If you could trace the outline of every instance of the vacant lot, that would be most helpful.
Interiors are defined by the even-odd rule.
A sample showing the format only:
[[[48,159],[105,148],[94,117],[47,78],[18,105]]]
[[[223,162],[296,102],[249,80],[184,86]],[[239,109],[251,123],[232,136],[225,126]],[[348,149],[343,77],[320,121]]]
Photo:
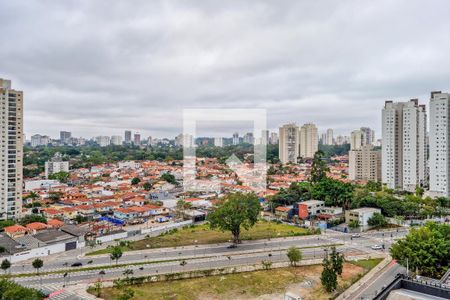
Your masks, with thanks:
[[[164,282],[143,284],[130,287],[136,292],[132,300],[161,299],[283,299],[283,296],[286,291],[294,291],[298,293],[305,299],[312,299],[316,300],[327,299],[334,296],[325,292],[322,288],[320,282],[320,275],[322,268],[319,264],[314,266],[294,267],[234,274]],[[359,278],[369,270],[367,267],[376,265],[380,260],[372,260],[369,262],[361,262],[357,265],[352,263],[345,263],[342,278],[339,279],[340,290],[344,289]],[[111,288],[107,288],[102,291],[102,297],[107,300],[114,299],[119,294],[118,290]]]
[[[148,249],[152,248],[173,247],[200,244],[204,244],[221,243],[229,241],[232,235],[228,232],[223,232],[209,229],[208,225],[199,225],[173,231],[169,233],[156,237],[150,237],[142,240],[129,243],[128,246],[122,246],[123,251]],[[262,221],[257,223],[254,227],[249,230],[243,230],[241,234],[241,240],[251,240],[271,238],[292,236],[296,236],[312,234],[309,230],[289,225],[272,222],[266,222]],[[103,249],[87,254],[90,255],[108,253],[110,249]]]

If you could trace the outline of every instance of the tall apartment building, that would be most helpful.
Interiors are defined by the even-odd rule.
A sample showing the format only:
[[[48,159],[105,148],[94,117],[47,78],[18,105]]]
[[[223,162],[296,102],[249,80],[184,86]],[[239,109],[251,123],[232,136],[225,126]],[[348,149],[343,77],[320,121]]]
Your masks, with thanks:
[[[140,133],[136,132],[134,135],[134,137],[133,141],[134,145],[140,145],[141,143],[141,137]]]
[[[0,79],[0,128],[1,126],[0,136],[0,219],[11,219],[20,217],[22,209],[22,188],[23,176],[22,172],[23,160],[23,92],[12,89],[10,80]]]
[[[361,127],[360,130],[362,133],[363,145],[374,145],[375,141],[375,131],[368,127]]]
[[[112,145],[122,145],[122,136],[118,135],[113,135],[115,136],[111,136],[111,140],[110,140]]]
[[[430,196],[441,196],[450,197],[450,137],[450,93],[432,92],[430,102],[430,121],[429,144],[429,190]]]
[[[50,175],[61,172],[69,172],[69,161],[63,161],[62,155],[58,152],[59,153],[55,153],[54,157],[49,160],[49,161],[45,162],[45,175],[47,179],[49,175]]]
[[[382,137],[383,141],[382,154],[382,182],[386,184],[391,188],[396,188],[413,192],[417,186],[422,186],[426,184],[426,118],[427,120],[425,105],[419,105],[417,99],[413,99],[407,102],[400,102],[386,101],[382,113]]]
[[[42,146],[46,146],[51,143],[51,139],[50,137],[45,135],[36,134],[32,136],[31,137],[31,146],[34,147]]]
[[[303,158],[313,158],[315,153],[318,151],[318,132],[317,128],[314,124],[310,123],[307,123],[302,126],[300,130],[300,156]]]
[[[234,145],[238,145],[240,141],[239,140],[239,135],[236,131],[233,135],[232,140],[232,144]]]
[[[110,145],[110,137],[108,136],[98,136],[95,138],[95,142],[102,147],[105,147]]]
[[[132,132],[128,130],[126,130],[124,134],[124,140],[126,144],[131,144],[132,138]]]
[[[245,134],[243,138],[243,142],[249,144],[254,144],[254,138],[253,133],[249,132]]]
[[[279,159],[283,164],[291,162],[292,163],[296,163],[299,156],[299,127],[294,124],[288,124],[279,128]]]
[[[327,128],[326,134],[326,138],[324,142],[322,142],[326,145],[333,145],[334,143],[334,136],[333,129],[329,128],[328,130]]]
[[[71,137],[71,132],[65,131],[60,131],[60,142],[63,143],[67,143],[68,141]]]
[[[277,144],[279,141],[279,135],[275,132],[271,132],[270,134],[270,138],[269,140],[270,144]]]
[[[349,179],[359,181],[368,181],[381,182],[382,177],[381,174],[381,150],[373,150],[373,145],[365,145],[358,149],[350,150],[349,153]]]
[[[223,138],[221,137],[215,137],[214,140],[214,146],[219,147],[223,147]]]
[[[350,149],[353,150],[357,150],[361,149],[364,144],[365,144],[363,138],[363,132],[360,130],[355,130],[351,132],[350,139]]]

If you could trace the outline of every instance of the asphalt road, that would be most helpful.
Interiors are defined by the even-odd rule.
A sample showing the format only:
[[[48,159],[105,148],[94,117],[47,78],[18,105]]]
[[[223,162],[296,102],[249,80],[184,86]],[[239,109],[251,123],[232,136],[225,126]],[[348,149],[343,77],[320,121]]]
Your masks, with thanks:
[[[372,246],[376,244],[380,245],[384,243],[387,250],[395,240],[404,236],[407,231],[399,231],[394,230],[387,232],[373,232],[364,234],[358,238],[351,238],[351,234],[339,233],[331,231],[319,236],[296,237],[254,241],[245,241],[236,248],[232,249],[228,248],[228,243],[205,245],[201,245],[172,248],[151,249],[147,250],[125,252],[119,262],[121,264],[151,261],[155,261],[179,259],[188,259],[202,257],[207,257],[219,255],[234,254],[245,252],[259,252],[268,250],[272,251],[286,249],[292,246],[301,247],[316,247],[334,244],[345,244],[363,251],[369,251]],[[75,252],[70,256],[62,257],[58,255],[43,258],[44,262],[44,266],[40,269],[40,273],[54,271],[59,271],[67,269],[73,269],[72,264],[78,262],[82,263],[82,267],[89,267],[109,265],[115,264],[107,254],[96,256],[80,256],[81,252]],[[35,273],[30,261],[13,264],[10,270],[11,274],[26,273]]]
[[[104,275],[100,274],[100,270],[83,271],[72,273],[68,273],[66,277],[61,274],[52,274],[40,276],[34,276],[15,278],[14,280],[24,286],[37,287],[44,285],[60,285],[61,287],[65,284],[70,284],[94,282],[99,279],[106,280],[111,280],[120,277],[125,277],[124,271],[128,269],[133,270],[133,276],[143,276],[197,270],[203,270],[227,267],[259,264],[263,261],[282,262],[287,262],[286,250],[278,251],[272,251],[268,250],[260,253],[233,255],[223,255],[207,258],[202,258],[186,260],[186,265],[181,265],[179,261],[173,262],[165,262],[142,265],[113,268],[104,270]],[[302,251],[304,259],[321,259],[325,254],[324,248],[307,248]],[[336,248],[346,255],[360,255],[364,253],[357,249],[344,245]]]

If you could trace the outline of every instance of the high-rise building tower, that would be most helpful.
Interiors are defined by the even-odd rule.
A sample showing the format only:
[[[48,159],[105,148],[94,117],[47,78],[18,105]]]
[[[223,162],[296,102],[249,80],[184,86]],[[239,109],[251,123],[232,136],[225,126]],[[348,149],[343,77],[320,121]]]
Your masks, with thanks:
[[[297,160],[299,156],[299,127],[294,124],[288,124],[279,128],[279,157],[280,161],[284,164],[289,162],[293,163],[297,163]]]
[[[427,120],[425,105],[419,105],[417,99],[413,99],[407,102],[398,102],[386,101],[385,106],[382,111],[382,137],[383,141],[382,154],[382,181],[390,188],[396,188],[409,191],[414,192],[416,187],[426,184],[426,118]]]
[[[364,145],[358,149],[349,151],[349,179],[359,181],[368,181],[381,182],[381,150],[373,150],[373,145]]]
[[[450,109],[450,93],[444,93],[440,92],[432,92],[430,102],[430,121],[429,144],[429,190],[431,196],[440,196],[449,197],[450,193]]]
[[[368,127],[361,127],[360,130],[362,133],[363,145],[373,145],[375,142],[375,131]]]
[[[22,172],[23,160],[23,92],[12,89],[10,80],[0,79],[0,126],[2,130],[0,132],[0,219],[13,219],[21,216],[22,206],[22,186],[23,176]]]
[[[333,129],[329,128],[328,130],[327,128],[326,135],[326,140],[322,142],[326,145],[333,145],[334,143],[334,136],[333,136],[334,134]]]
[[[140,133],[136,132],[134,135],[134,139],[133,141],[134,145],[140,145],[141,143],[141,138]]]
[[[239,135],[236,131],[233,135],[232,140],[233,145],[238,145],[239,143]]]
[[[303,158],[313,158],[315,153],[318,151],[318,132],[317,128],[314,124],[310,123],[307,123],[302,126],[300,130],[300,156]]]
[[[350,149],[353,150],[357,150],[361,149],[363,145],[365,145],[363,136],[363,132],[360,130],[355,130],[351,132],[350,141]]]
[[[63,143],[67,143],[68,141],[71,137],[71,132],[65,131],[60,131],[60,142]]]
[[[128,130],[126,130],[124,136],[124,140],[126,144],[130,144],[131,142],[132,136],[132,132]]]
[[[215,137],[214,140],[214,146],[217,147],[223,147],[223,138],[221,137]]]

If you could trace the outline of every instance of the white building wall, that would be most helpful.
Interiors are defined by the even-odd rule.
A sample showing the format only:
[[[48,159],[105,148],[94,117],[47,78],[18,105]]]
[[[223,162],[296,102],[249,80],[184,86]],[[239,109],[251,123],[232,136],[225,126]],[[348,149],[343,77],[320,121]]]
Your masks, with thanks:
[[[430,105],[430,130],[429,141],[430,145],[429,160],[429,172],[430,178],[429,182],[430,188],[430,193],[434,196],[450,196],[450,190],[449,182],[450,160],[449,153],[450,147],[449,143],[450,113],[450,94],[446,93],[434,92],[431,94]]]

